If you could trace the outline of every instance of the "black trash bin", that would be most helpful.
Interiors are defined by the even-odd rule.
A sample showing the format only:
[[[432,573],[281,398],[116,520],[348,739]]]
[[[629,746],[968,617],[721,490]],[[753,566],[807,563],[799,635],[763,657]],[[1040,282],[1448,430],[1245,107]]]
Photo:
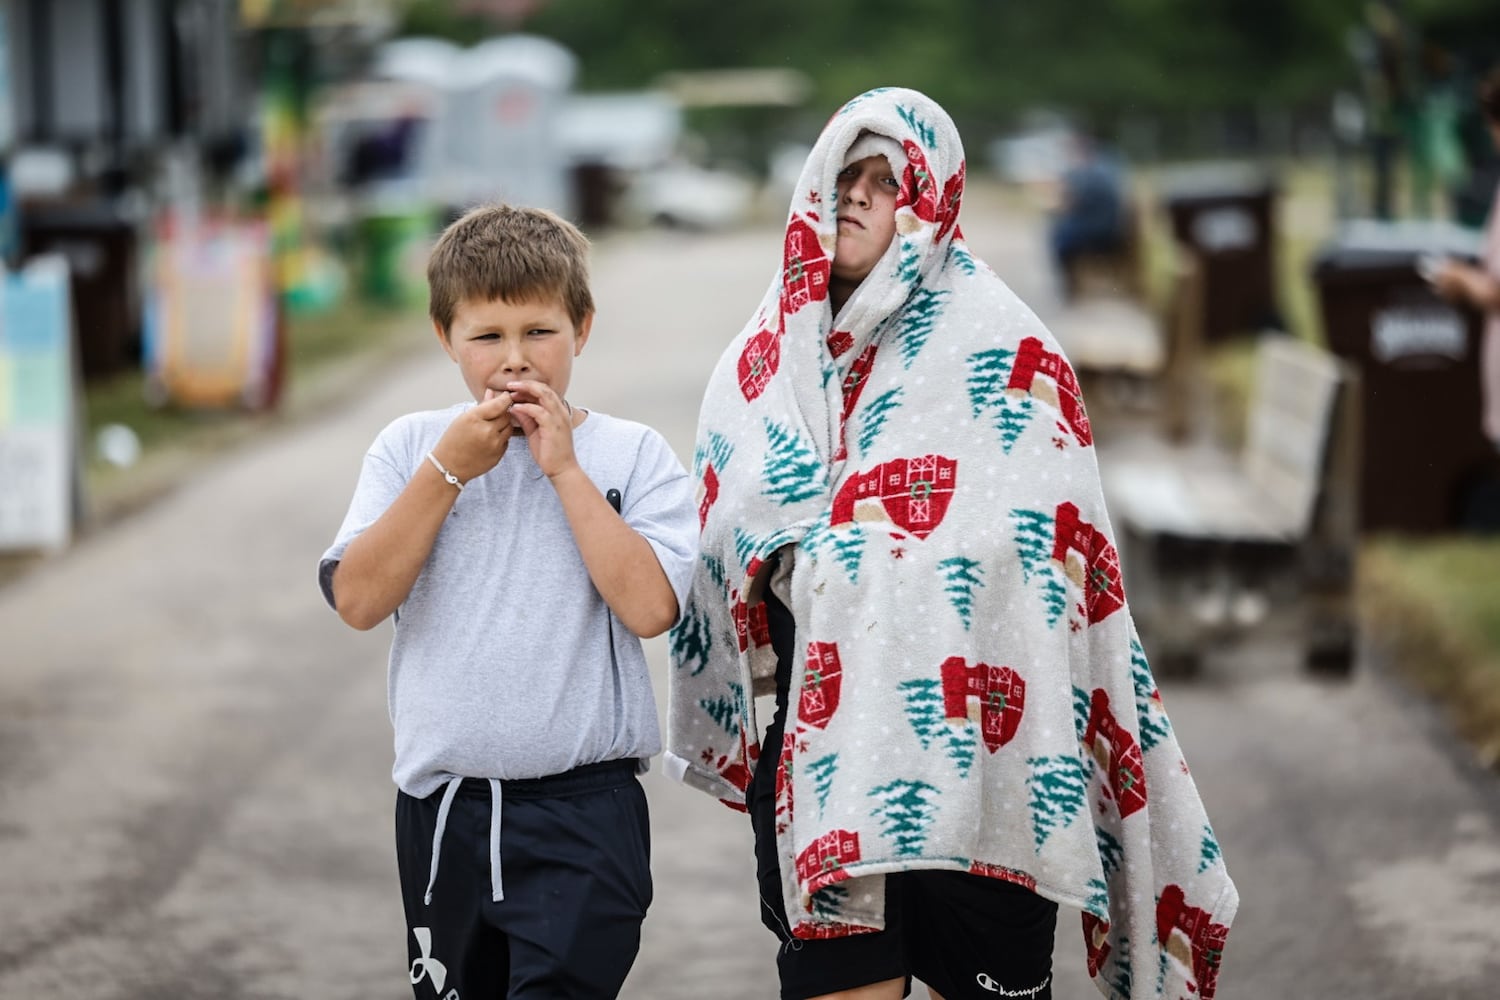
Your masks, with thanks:
[[[1361,519],[1363,530],[1429,533],[1479,528],[1489,515],[1486,498],[1500,481],[1500,461],[1482,433],[1478,358],[1483,316],[1440,299],[1417,272],[1417,261],[1426,253],[1476,258],[1479,234],[1449,224],[1362,221],[1345,225],[1313,260],[1313,275],[1329,350],[1358,366],[1362,396]]]
[[[1283,326],[1276,300],[1274,259],[1276,182],[1270,175],[1256,167],[1239,164],[1208,164],[1164,170],[1157,183],[1157,195],[1165,208],[1174,240],[1199,258],[1204,284],[1202,337],[1210,343],[1240,335]]]
[[[81,366],[86,379],[107,375],[139,364],[140,348],[141,299],[137,279],[137,237],[135,224],[106,202],[70,203],[49,204],[29,203],[19,207],[19,239],[22,257],[46,253],[59,253],[67,259],[70,271],[74,319]]]

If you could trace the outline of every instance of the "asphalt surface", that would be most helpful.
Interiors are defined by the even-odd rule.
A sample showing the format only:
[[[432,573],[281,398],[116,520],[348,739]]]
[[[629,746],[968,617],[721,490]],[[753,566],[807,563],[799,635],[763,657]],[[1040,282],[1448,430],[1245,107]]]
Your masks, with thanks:
[[[461,399],[456,369],[435,346],[416,350],[318,416],[201,460],[171,493],[0,590],[0,997],[68,1000],[409,997],[403,928],[391,845],[393,799],[384,671],[389,627],[356,634],[325,607],[315,585],[315,561],[339,524],[365,447],[392,416]],[[1436,714],[1368,655],[1349,682],[1308,679],[1288,651],[1264,642],[1212,661],[1201,678],[1163,684],[1163,695],[1243,898],[1220,974],[1222,1000],[1330,998],[1490,1000],[1500,968],[1500,786],[1466,759]],[[779,258],[778,234],[765,230],[726,236],[654,233],[603,239],[594,263],[599,317],[570,394],[573,402],[657,425],[687,462],[702,385],[721,348],[751,313]],[[748,826],[743,817],[665,779],[658,765],[644,780],[652,803],[656,897],[626,998],[768,1000],[775,997],[774,942],[757,921]],[[970,200],[963,221],[973,247],[1045,315],[1052,307],[1036,230],[1022,218]],[[1065,910],[1059,920],[1055,996],[1089,998],[1077,914]],[[648,643],[664,703],[665,644]]]

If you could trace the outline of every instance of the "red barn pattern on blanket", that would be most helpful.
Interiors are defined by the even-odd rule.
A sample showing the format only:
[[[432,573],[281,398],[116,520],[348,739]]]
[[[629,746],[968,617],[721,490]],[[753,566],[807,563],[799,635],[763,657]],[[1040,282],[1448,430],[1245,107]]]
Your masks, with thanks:
[[[799,879],[810,893],[848,878],[849,874],[844,867],[862,858],[858,833],[842,829],[835,829],[820,836],[799,854],[796,860],[796,869]]]
[[[797,722],[802,726],[819,729],[825,728],[838,708],[842,678],[841,663],[837,643],[809,642],[807,650],[806,669],[801,689]]]
[[[784,832],[791,822],[793,807],[793,784],[791,779],[797,736],[795,732],[787,732],[783,734],[779,758],[776,764],[775,809],[776,827],[778,834]]]
[[[841,461],[847,458],[847,445],[845,439],[845,428],[862,393],[875,360],[878,345],[872,343],[856,358],[843,382],[843,403],[840,419],[838,446],[835,456],[835,461]]]
[[[719,479],[717,473],[712,464],[707,464],[698,491],[698,513],[700,521],[700,532],[706,522],[709,511],[718,498],[719,492]]]
[[[758,759],[760,751],[759,743],[748,740],[742,730],[737,754],[716,754],[713,748],[706,748],[702,755],[703,763],[710,767],[741,794],[742,800],[737,802],[726,799],[720,799],[724,804],[740,812],[748,812],[743,799],[752,775],[751,765]]]
[[[739,648],[742,653],[750,649],[752,642],[756,648],[770,645],[770,639],[768,615],[766,604],[761,601],[752,606],[745,603],[736,592],[732,612],[732,616]]]
[[[1147,801],[1147,790],[1142,755],[1136,740],[1126,728],[1120,725],[1112,712],[1107,693],[1101,687],[1092,692],[1089,717],[1083,741],[1108,779],[1108,787],[1112,790],[1122,819],[1144,807]]]
[[[940,195],[937,186],[937,179],[933,176],[922,148],[910,140],[903,140],[903,147],[908,163],[903,175],[902,190],[911,200],[910,204],[917,217],[924,222],[937,222],[939,227],[934,240],[941,240],[956,223],[966,172],[966,163],[961,161],[956,172],[944,185]]]
[[[1183,889],[1174,883],[1165,887],[1157,905],[1157,933],[1162,949],[1178,966],[1186,978],[1189,990],[1196,990],[1200,996],[1211,997],[1216,992],[1218,970],[1228,931],[1227,926],[1213,922],[1208,911],[1188,904]]]
[[[1092,445],[1091,426],[1086,414],[1077,377],[1070,365],[1060,353],[1048,351],[1040,338],[1028,337],[1020,342],[1007,385],[1007,391],[1026,393],[1055,404],[1066,422],[1066,428],[1082,446]],[[1036,383],[1040,376],[1051,382],[1045,390]]]
[[[1081,519],[1077,505],[1065,501],[1056,508],[1053,559],[1063,566],[1068,577],[1084,591],[1087,619],[1090,624],[1097,624],[1124,606],[1125,597],[1117,549],[1101,532]],[[1079,558],[1075,560],[1069,558],[1070,553],[1076,553]]]
[[[747,402],[752,401],[764,392],[767,385],[778,369],[780,362],[781,338],[779,333],[769,330],[762,330],[748,341],[738,361],[737,368],[739,387]]]
[[[967,720],[970,716],[970,704],[974,705],[978,715],[984,744],[992,754],[1014,738],[1024,712],[1026,682],[1008,666],[997,667],[982,663],[970,667],[962,657],[951,656],[940,666],[944,701],[944,717],[949,720]]]
[[[1112,949],[1106,938],[1111,924],[1085,911],[1082,915],[1082,924],[1085,941],[1087,966],[1090,977],[1097,977]]]
[[[794,313],[811,303],[822,301],[827,297],[830,262],[820,243],[816,232],[806,219],[796,215],[788,226],[784,248],[784,260],[782,276],[781,310],[785,314]]]
[[[852,523],[857,520],[888,520],[908,534],[924,540],[938,527],[946,513],[955,491],[957,460],[938,455],[925,455],[915,458],[897,459],[882,463],[867,472],[853,474],[843,483],[834,499],[830,521],[835,526]]]

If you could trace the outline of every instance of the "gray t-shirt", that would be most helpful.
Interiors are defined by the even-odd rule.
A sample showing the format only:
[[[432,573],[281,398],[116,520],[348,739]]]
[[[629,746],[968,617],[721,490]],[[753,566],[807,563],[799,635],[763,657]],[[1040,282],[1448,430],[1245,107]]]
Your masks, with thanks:
[[[409,595],[397,610],[389,663],[388,698],[395,739],[394,779],[399,789],[423,798],[453,776],[514,779],[550,776],[584,764],[622,758],[649,758],[662,750],[655,705],[641,641],[611,615],[587,573],[556,493],[518,433],[498,466],[465,485]],[[619,489],[624,519],[649,542],[683,608],[697,555],[698,526],[691,479],[661,434],[646,426],[593,412],[573,432],[579,465],[602,492]],[[367,453],[353,499],[335,541],[320,561],[319,579],[325,598],[333,605],[332,573],[350,542],[389,509],[450,423],[468,404],[401,417],[384,429]]]

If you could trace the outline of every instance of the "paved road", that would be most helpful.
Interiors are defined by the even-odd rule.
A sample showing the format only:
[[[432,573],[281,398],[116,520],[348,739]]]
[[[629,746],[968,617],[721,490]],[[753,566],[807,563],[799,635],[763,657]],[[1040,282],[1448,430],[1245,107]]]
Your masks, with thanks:
[[[204,463],[175,493],[0,591],[0,965],[0,997],[64,1000],[390,998],[409,996],[391,842],[390,738],[384,703],[385,630],[354,634],[324,608],[314,586],[314,562],[340,520],[364,447],[392,414],[451,402],[461,390],[451,363],[433,348],[364,386],[337,410]],[[1500,968],[1500,790],[1461,761],[1434,715],[1367,663],[1351,684],[1309,682],[1269,647],[1214,665],[1200,681],[1165,686],[1166,699],[1244,899],[1222,971],[1221,998],[1491,998]],[[605,240],[595,261],[600,318],[579,370],[573,400],[657,425],[686,459],[701,386],[722,345],[753,308],[776,260],[774,233],[711,237],[653,235]],[[652,801],[657,899],[626,995],[633,1000],[772,1000],[772,942],[757,924],[744,819],[654,773],[645,778]],[[976,248],[1045,312],[1047,296],[1035,232],[1018,217],[969,203],[964,224]],[[1064,912],[1058,940],[1057,997],[1089,997],[1076,915]],[[649,644],[660,678],[665,647]]]

